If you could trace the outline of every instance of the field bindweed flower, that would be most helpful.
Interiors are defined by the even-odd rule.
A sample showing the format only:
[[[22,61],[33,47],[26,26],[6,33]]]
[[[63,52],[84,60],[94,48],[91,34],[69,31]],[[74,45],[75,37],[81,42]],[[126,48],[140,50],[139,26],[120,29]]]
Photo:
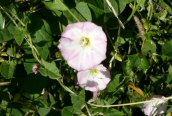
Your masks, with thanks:
[[[100,64],[100,65],[94,67],[88,70],[86,70],[78,72],[77,76],[78,80],[79,86],[85,89],[85,90],[89,90],[89,91],[93,92],[94,99],[97,99],[97,95],[99,91],[105,89],[107,85],[110,81],[111,80],[110,77],[110,73],[107,68]]]
[[[85,70],[93,67],[99,64],[106,58],[106,54],[107,40],[106,36],[102,29],[102,27],[98,26],[95,24],[91,22],[77,22],[79,23],[69,24],[66,28],[66,29],[62,34],[60,39],[60,43],[58,46],[62,54],[62,55],[67,62],[69,66],[70,66],[78,71]]]
[[[32,71],[36,74],[37,74],[39,69],[39,65],[37,64],[35,64],[32,69]]]
[[[166,97],[162,96],[156,95],[152,97],[149,99],[153,101],[152,102],[146,103],[145,103],[143,108],[142,111],[143,111],[145,115],[150,116],[155,116],[165,113],[167,108],[166,105],[167,107],[167,101],[163,99]]]

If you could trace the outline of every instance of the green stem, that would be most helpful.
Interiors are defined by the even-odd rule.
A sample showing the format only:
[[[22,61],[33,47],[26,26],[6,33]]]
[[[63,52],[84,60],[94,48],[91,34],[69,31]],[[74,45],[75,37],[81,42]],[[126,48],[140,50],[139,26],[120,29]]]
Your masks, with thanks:
[[[92,116],[86,103],[85,106],[85,107],[88,113],[88,116]]]
[[[13,20],[13,16],[12,18],[11,15],[5,10],[7,9],[4,9],[1,5],[0,8],[9,18],[9,20],[10,18],[12,22],[18,27],[18,26],[14,19]]]
[[[93,104],[90,102],[87,103],[90,105],[96,107],[103,107],[101,108],[106,107],[106,108],[113,107],[118,107],[129,106],[141,104],[153,102],[156,102],[158,100],[154,99],[153,100],[149,100],[138,102],[128,103],[122,104],[108,105],[99,105]],[[165,101],[166,100],[168,100],[172,99],[172,96],[164,98],[161,99]]]
[[[112,10],[113,13],[117,19],[121,27],[124,29],[125,27],[121,20],[119,18],[117,14],[110,1],[108,0],[106,0],[106,2],[111,10]]]
[[[42,64],[39,58],[38,59],[39,54],[37,50],[34,45],[33,45],[31,40],[30,35],[27,35],[25,38],[25,39],[29,45],[32,51],[32,53],[35,59],[41,64]]]
[[[16,18],[22,26],[25,27],[26,26],[18,17],[18,16],[9,10],[8,11],[14,18],[15,16],[15,20]]]
[[[4,12],[13,22],[17,26],[18,26],[14,19],[13,19],[13,17],[18,20],[20,24],[25,27],[25,24],[18,18],[18,16],[11,11],[10,10],[6,9],[4,7],[0,6],[0,9],[3,10]],[[9,13],[11,13],[9,14]],[[10,14],[12,14],[10,15]]]
[[[57,80],[62,87],[67,91],[72,94],[75,94],[76,96],[75,92],[74,92],[71,90],[65,85],[64,84],[59,78],[58,80]]]
[[[71,12],[69,8],[67,8],[68,11],[78,23],[79,22],[81,21]]]
[[[129,22],[134,15],[137,10],[139,9],[139,5],[135,6],[136,5],[132,6],[132,4],[130,4],[131,9],[132,7],[132,12],[128,18],[124,23],[125,24]]]
[[[153,5],[153,1],[151,0],[149,0],[149,4],[148,13],[148,20],[151,20],[153,15],[153,10],[154,6]]]

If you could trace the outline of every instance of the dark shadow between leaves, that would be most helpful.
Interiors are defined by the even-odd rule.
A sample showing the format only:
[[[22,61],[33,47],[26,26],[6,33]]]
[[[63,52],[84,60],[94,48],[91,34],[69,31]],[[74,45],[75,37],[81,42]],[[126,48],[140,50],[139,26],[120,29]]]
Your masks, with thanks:
[[[41,76],[42,75],[36,74],[38,75],[33,74],[29,74],[27,77],[24,77],[20,80],[21,82],[20,81],[21,85],[21,89],[25,92],[32,94],[39,93],[39,95],[42,91],[44,87],[45,89],[48,83],[49,78]]]
[[[29,17],[31,22],[28,24],[28,31],[32,34],[33,34],[40,29],[43,25],[44,24],[42,20],[39,15],[40,14],[35,13],[33,14],[31,14],[30,17]]]
[[[45,19],[48,24],[49,24],[51,32],[52,32],[52,36],[56,36],[54,37],[61,35],[61,32],[59,26],[60,23],[64,25],[67,25],[68,23],[67,19],[65,19],[67,18],[63,16],[63,14],[59,17],[54,13],[50,10],[46,9],[48,8],[43,8],[41,11],[41,15],[43,19]]]

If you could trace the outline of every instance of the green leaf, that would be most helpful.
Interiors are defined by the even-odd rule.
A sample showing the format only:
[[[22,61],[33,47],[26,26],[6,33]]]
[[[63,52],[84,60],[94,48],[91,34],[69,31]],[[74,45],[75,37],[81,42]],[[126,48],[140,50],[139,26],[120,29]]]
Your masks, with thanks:
[[[125,116],[125,114],[124,113],[119,111],[120,110],[114,109],[105,114],[107,116]]]
[[[51,10],[55,12],[57,15],[62,14],[58,11],[64,11],[68,10],[68,9],[64,3],[60,0],[54,0],[52,1],[43,1],[46,7]]]
[[[49,93],[49,98],[52,106],[53,105],[56,103],[56,100],[55,100],[53,95]]]
[[[77,21],[86,21],[86,20],[82,15],[81,13],[76,10],[78,9],[73,9],[75,8],[71,9],[70,8],[70,12],[64,12],[65,19],[66,17],[68,19],[68,23],[75,23]]]
[[[146,0],[137,0],[137,2],[141,8],[144,8],[145,6]]]
[[[163,79],[163,83],[165,80],[164,75],[160,75],[156,76],[150,76],[150,78],[153,83],[157,83],[158,81]]]
[[[20,47],[22,43],[24,39],[24,37],[25,35],[23,31],[22,31],[17,28],[16,28],[12,31],[13,35],[13,36],[16,42]]]
[[[163,0],[161,0],[160,3],[170,14],[172,13],[172,9],[170,3],[169,5],[167,1],[167,3]]]
[[[0,29],[3,29],[4,22],[4,18],[1,12],[0,13]]]
[[[51,31],[48,23],[44,20],[42,20],[43,23],[40,29],[36,31],[37,32],[33,35],[35,36],[33,42],[40,43],[41,45],[42,46],[47,43],[44,42],[48,42],[52,41]]]
[[[6,109],[8,105],[8,101],[4,100],[2,100],[1,103],[1,108],[5,109],[5,107]],[[5,98],[3,95],[2,98]]]
[[[148,39],[146,39],[143,44],[142,47],[142,54],[147,55],[149,53],[156,53],[156,45],[152,40]]]
[[[150,68],[150,64],[146,58],[144,57],[140,59],[140,65],[138,66],[138,70],[139,69],[143,70],[145,74],[146,74],[149,68]]]
[[[148,60],[144,57],[143,57],[138,54],[134,54],[136,55],[132,55],[128,56],[128,65],[134,70],[142,70],[145,74],[150,67],[150,64]]]
[[[97,18],[104,13],[104,10],[99,8],[100,7],[97,7],[89,3],[88,4],[88,5],[90,8],[91,9],[94,11],[94,14]]]
[[[21,46],[22,43],[24,39],[25,34],[23,30],[21,28],[17,27],[14,25],[10,25],[8,29],[8,30],[15,40],[18,45]]]
[[[172,65],[170,65],[168,71],[169,73],[167,77],[167,81],[168,83],[172,82]]]
[[[68,107],[64,107],[61,114],[63,116],[73,116],[73,107],[71,106],[66,106]]]
[[[76,15],[64,4],[65,3],[60,0],[52,0],[54,1],[49,2],[51,1],[44,1],[45,6],[49,9],[53,11],[60,17],[62,13],[58,11],[64,11],[62,12],[67,11],[68,11],[68,13],[77,21],[81,21],[76,17],[78,16],[74,16]]]
[[[112,92],[115,91],[120,84],[121,79],[120,81],[121,74],[119,74],[115,75],[115,76],[111,82],[109,84],[107,88],[108,92]]]
[[[11,33],[9,32],[11,31],[9,31],[12,26],[10,24],[8,27],[2,30],[0,30],[0,43],[9,41],[10,40],[13,38]]]
[[[59,79],[61,76],[57,67],[56,66],[55,62],[53,62],[49,63],[42,59],[41,62],[44,67],[45,68],[40,68],[39,71],[42,75],[47,76],[49,76],[49,78],[54,79]]]
[[[166,111],[171,114],[172,110],[172,107],[171,107]]]
[[[105,10],[104,9],[104,2],[106,1],[102,0],[97,0],[91,1],[93,0],[87,0],[87,3],[90,5],[92,5],[99,9]],[[83,1],[85,0],[81,0]],[[104,11],[103,10],[103,12],[104,12]]]
[[[31,33],[32,37],[32,41],[35,43],[37,43],[37,45],[42,47],[43,46],[47,44],[47,45],[51,46],[50,42],[51,44],[52,42],[52,33],[50,27],[50,26],[47,22],[46,20],[40,18],[40,16],[36,14],[33,14],[29,16],[29,20],[30,20],[27,27],[28,27],[28,31]]]
[[[169,73],[172,77],[172,66],[171,64],[168,70]]]
[[[2,62],[2,64],[0,66],[0,71],[3,77],[8,78],[6,79],[12,78],[16,67],[16,63],[13,61],[4,61],[6,62]]]
[[[131,64],[128,60],[127,63],[124,63],[123,66],[122,66],[125,73],[127,75],[131,77],[135,76],[134,75],[134,72],[132,68]]]
[[[28,73],[26,74],[30,74],[33,73],[32,69],[35,64],[36,64],[36,60],[34,59],[26,59],[24,63],[24,67],[26,72]]]
[[[116,101],[117,101],[119,97],[117,96],[108,96],[107,104],[108,102],[108,104],[112,104]]]
[[[167,41],[162,48],[162,54],[166,56],[172,57],[172,40],[168,41]]]
[[[80,13],[87,21],[91,21],[92,19],[91,12],[89,8],[87,3],[83,2],[79,2],[76,6],[76,10],[77,8],[78,12],[80,12]]]
[[[44,46],[36,46],[37,49],[41,57],[45,60],[46,60],[50,53],[49,50],[49,45],[45,44]],[[46,53],[46,54],[45,55],[45,53]]]
[[[42,116],[46,116],[50,111],[50,109],[48,108],[39,108],[38,111],[39,115]]]
[[[73,106],[73,107],[75,114],[77,113],[78,114],[82,113],[81,110],[82,108],[85,104],[85,92],[86,91],[82,90],[79,95],[77,95],[71,94],[71,99]]]
[[[8,57],[9,56],[14,57],[14,51],[15,51],[13,47],[9,47],[7,50]]]
[[[19,109],[13,108],[11,110],[11,115],[14,116],[23,116],[23,114]]]

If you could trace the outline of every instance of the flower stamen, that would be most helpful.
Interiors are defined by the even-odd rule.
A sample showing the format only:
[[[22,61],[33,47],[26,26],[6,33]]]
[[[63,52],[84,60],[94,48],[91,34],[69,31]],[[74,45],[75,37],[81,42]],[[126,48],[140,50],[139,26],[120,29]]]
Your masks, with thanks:
[[[99,73],[99,70],[95,68],[96,69],[92,69],[91,68],[90,73],[95,75]]]
[[[90,44],[90,38],[86,37],[82,37],[81,41],[80,42],[80,43],[82,47],[86,47],[90,46],[91,42]]]

